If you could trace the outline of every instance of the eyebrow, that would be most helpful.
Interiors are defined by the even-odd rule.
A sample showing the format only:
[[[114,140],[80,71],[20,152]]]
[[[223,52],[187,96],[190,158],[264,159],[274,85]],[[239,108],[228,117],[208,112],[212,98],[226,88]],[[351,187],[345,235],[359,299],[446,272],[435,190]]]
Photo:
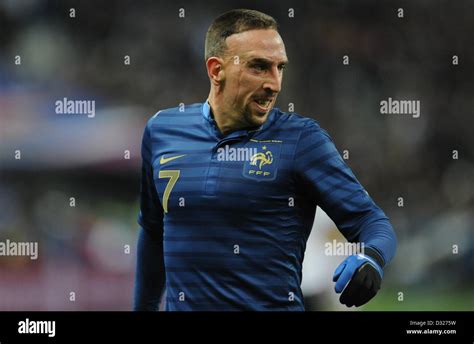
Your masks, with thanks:
[[[257,63],[261,63],[270,65],[273,64],[273,61],[269,59],[258,57],[250,57],[248,61],[248,62]],[[281,61],[278,65],[288,65],[289,62],[287,58],[286,60]]]

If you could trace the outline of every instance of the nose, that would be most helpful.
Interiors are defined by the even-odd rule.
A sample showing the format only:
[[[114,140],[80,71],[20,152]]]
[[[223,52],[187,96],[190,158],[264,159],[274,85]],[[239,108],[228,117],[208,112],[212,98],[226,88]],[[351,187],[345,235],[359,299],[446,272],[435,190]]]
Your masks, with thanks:
[[[278,67],[275,66],[268,72],[264,82],[263,87],[267,92],[275,93],[279,93],[281,89],[281,85],[282,79],[281,74],[278,68]]]

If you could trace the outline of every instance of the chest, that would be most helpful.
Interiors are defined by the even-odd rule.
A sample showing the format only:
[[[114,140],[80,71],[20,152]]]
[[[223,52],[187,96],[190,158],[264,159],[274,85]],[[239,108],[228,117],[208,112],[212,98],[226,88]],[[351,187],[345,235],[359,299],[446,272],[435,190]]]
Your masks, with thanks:
[[[169,140],[165,142],[157,142],[153,149],[152,160],[154,175],[154,183],[165,213],[172,211],[176,208],[185,208],[189,210],[204,209],[208,207],[219,208],[232,211],[253,206],[268,207],[273,208],[279,204],[286,205],[294,190],[294,183],[292,175],[292,168],[294,156],[294,142],[286,142],[277,136],[276,138],[252,139],[232,138],[219,141],[207,140]]]

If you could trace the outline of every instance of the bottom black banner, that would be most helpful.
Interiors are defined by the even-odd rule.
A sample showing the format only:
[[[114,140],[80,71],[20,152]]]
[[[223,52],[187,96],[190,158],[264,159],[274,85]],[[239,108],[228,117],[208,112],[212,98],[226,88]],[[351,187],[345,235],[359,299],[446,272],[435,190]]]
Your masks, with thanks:
[[[316,343],[322,343],[348,341],[352,343],[379,343],[396,341],[422,343],[474,343],[473,312],[315,312],[293,313],[169,313],[121,312],[0,312],[0,344],[19,343],[67,343],[80,341],[91,342],[96,338],[104,338],[108,344],[114,341],[122,343],[131,342],[175,340],[190,339],[194,341],[217,339],[222,342],[229,340],[252,341],[264,337],[266,342],[271,338],[277,338],[281,340],[304,338]]]

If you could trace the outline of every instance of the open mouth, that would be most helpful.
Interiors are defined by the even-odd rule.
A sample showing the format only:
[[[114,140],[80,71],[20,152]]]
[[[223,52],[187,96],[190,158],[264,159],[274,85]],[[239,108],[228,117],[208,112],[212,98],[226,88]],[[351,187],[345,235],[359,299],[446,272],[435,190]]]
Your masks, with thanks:
[[[272,102],[272,99],[268,99],[262,98],[264,99],[255,99],[254,101],[257,106],[258,109],[262,112],[267,112],[269,109]]]

